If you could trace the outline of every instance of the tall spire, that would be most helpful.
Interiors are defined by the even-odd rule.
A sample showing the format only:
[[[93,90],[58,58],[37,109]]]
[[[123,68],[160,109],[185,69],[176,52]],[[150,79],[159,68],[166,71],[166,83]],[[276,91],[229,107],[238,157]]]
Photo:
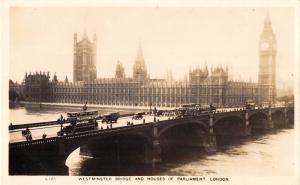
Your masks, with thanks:
[[[116,67],[115,74],[115,78],[120,78],[118,79],[122,78],[125,78],[125,70],[123,66],[119,60],[118,61]]]
[[[65,83],[69,83],[69,81],[66,75],[65,79]]]
[[[272,24],[269,13],[268,11],[264,21],[264,30],[263,28],[264,31],[262,32],[272,32]]]
[[[267,14],[265,18],[265,23],[270,23],[271,22],[270,17],[269,11],[267,11]]]
[[[85,30],[84,32],[83,37],[83,39],[87,39],[87,35]]]
[[[137,59],[142,59],[143,61],[143,53],[142,48],[141,39],[139,39],[139,43],[138,47],[137,58],[135,59],[139,60]]]
[[[141,44],[141,40],[139,40],[139,44],[137,54],[133,68],[133,78],[141,80],[145,80],[147,77],[147,70],[143,56],[142,48]]]
[[[56,71],[55,74],[54,74],[52,82],[57,83],[58,81],[56,74]]]
[[[75,31],[74,36],[74,48],[76,46],[77,42],[77,33]]]

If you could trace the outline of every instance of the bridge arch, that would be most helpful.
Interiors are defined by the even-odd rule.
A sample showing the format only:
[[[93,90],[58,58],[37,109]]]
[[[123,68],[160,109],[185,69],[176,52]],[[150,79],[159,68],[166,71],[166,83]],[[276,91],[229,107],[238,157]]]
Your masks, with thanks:
[[[284,111],[282,110],[274,110],[271,115],[271,117],[275,127],[281,128],[285,126],[285,118]]]
[[[259,116],[269,117],[268,116],[268,111],[266,110],[257,110],[259,111],[254,111],[249,113],[249,119],[252,119],[252,117]]]
[[[220,121],[223,121],[225,119],[233,119],[238,120],[242,122],[244,122],[244,118],[243,117],[239,115],[229,114],[230,115],[225,115],[221,117],[219,117],[215,119],[214,120],[214,125],[220,123]]]
[[[286,113],[287,115],[287,124],[291,127],[295,126],[294,125],[294,109],[288,109]]]
[[[246,130],[245,120],[240,116],[236,115],[227,115],[229,116],[225,116],[218,119],[214,122],[213,128],[217,138],[217,144],[219,143],[226,138],[233,137],[245,136]]]
[[[125,147],[133,149],[136,149],[135,152],[139,152],[138,160],[142,161],[143,160],[148,160],[147,152],[152,146],[152,137],[147,134],[143,132],[130,132],[132,131],[113,135],[105,136],[100,135],[87,139],[83,139],[79,141],[74,140],[68,144],[66,140],[64,155],[62,160],[64,164],[65,164],[69,156],[76,150],[80,147],[80,153],[85,155],[102,158],[102,156],[105,161],[107,156],[107,159],[111,159],[111,155],[117,155],[116,148],[119,147],[119,152],[124,153]],[[121,158],[125,156],[125,155],[119,154],[115,157]],[[130,155],[126,155],[132,158],[137,156]],[[129,147],[134,145],[139,147]],[[100,152],[106,150],[104,153]],[[127,151],[132,151],[131,149]]]
[[[204,149],[205,145],[207,141],[208,130],[208,126],[204,122],[196,120],[184,120],[177,122],[171,124],[158,130],[158,139],[160,144],[161,150],[161,157],[162,161],[172,160],[172,157],[179,155],[179,156],[186,155],[181,152],[184,151],[190,151],[190,149],[200,149],[200,150]]]
[[[259,112],[255,112],[249,116],[249,124],[251,128],[251,129],[253,132],[257,132],[257,131],[266,129],[268,126],[268,114],[266,112],[262,111],[257,111]]]
[[[158,136],[159,137],[164,134],[168,130],[181,125],[192,124],[200,126],[200,129],[201,127],[206,134],[208,131],[208,125],[203,122],[204,121],[192,120],[188,120],[184,121],[180,121],[173,124],[171,124],[165,127],[160,130],[159,129]]]

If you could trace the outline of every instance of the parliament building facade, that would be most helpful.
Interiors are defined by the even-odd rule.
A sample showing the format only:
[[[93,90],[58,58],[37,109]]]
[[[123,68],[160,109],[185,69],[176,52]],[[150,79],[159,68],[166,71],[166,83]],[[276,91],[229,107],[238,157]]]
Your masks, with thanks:
[[[188,79],[177,81],[170,79],[151,79],[148,73],[141,46],[139,46],[133,69],[132,77],[126,77],[124,68],[120,62],[117,63],[114,78],[101,78],[97,79],[96,60],[96,36],[90,41],[86,35],[78,42],[77,33],[74,34],[74,52],[73,75],[73,82],[69,82],[68,77],[63,81],[58,81],[56,74],[50,79],[49,73],[41,73],[26,74],[23,84],[24,86],[24,94],[27,101],[67,103],[83,104],[87,101],[89,104],[129,106],[146,106],[169,107],[177,107],[183,104],[194,103],[204,105],[214,104],[216,106],[237,106],[244,105],[247,100],[252,100],[259,104],[266,102],[274,102],[276,94],[276,70],[276,39],[272,29],[270,18],[267,16],[264,23],[264,27],[260,36],[259,47],[259,68],[258,83],[228,80],[228,66],[209,67],[205,66],[201,68],[198,67],[190,70]]]

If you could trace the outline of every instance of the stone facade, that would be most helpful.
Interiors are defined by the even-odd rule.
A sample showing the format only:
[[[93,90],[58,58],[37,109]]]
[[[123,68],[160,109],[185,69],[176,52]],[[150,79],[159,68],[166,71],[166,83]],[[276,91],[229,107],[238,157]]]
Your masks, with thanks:
[[[50,84],[51,86],[49,79],[50,78],[49,73],[45,73],[40,72],[40,73],[37,72],[32,74],[30,73],[25,75],[23,94],[25,95],[25,99],[28,101],[40,102],[44,102],[49,100]]]
[[[260,91],[261,97],[260,102],[274,102],[276,97],[276,60],[277,46],[275,34],[273,33],[272,24],[270,19],[269,16],[267,16],[264,23],[264,27],[262,32],[260,36],[259,49],[259,78]]]
[[[196,68],[190,72],[190,79],[181,81],[168,81],[164,79],[149,79],[146,81],[142,81],[132,78],[103,78],[88,82],[69,82],[65,80],[64,82],[59,82],[55,74],[51,82],[48,77],[47,85],[47,92],[43,91],[49,95],[41,100],[48,102],[67,103],[77,103],[81,104],[86,101],[90,104],[115,105],[134,106],[146,106],[169,107],[176,107],[182,104],[195,103],[206,105],[212,103],[217,106],[223,106],[244,105],[247,100],[253,100],[258,102],[259,93],[258,92],[258,84],[249,82],[236,82],[228,80],[228,71],[227,71],[221,67],[212,69],[212,74],[208,74],[206,77],[202,76],[199,80],[198,72],[203,70]],[[34,97],[40,97],[35,94],[42,91],[32,90],[27,92],[29,100],[35,100]],[[24,87],[35,87],[32,85],[27,85]],[[27,83],[32,83],[32,81],[27,81]]]
[[[263,31],[261,35],[259,54],[260,61],[259,68],[259,83],[236,81],[232,81],[228,79],[228,67],[219,66],[209,68],[206,66],[202,68],[198,67],[190,70],[188,79],[177,81],[169,79],[151,79],[147,72],[146,64],[143,55],[141,44],[139,44],[138,50],[133,69],[132,77],[125,77],[125,69],[119,61],[116,67],[115,78],[96,78],[95,50],[96,44],[96,37],[91,43],[85,35],[82,41],[77,42],[77,35],[74,36],[74,82],[69,82],[66,76],[65,82],[59,82],[55,74],[51,82],[48,75],[42,77],[38,74],[25,76],[25,88],[28,100],[40,100],[49,102],[72,103],[83,103],[87,101],[90,104],[113,105],[138,106],[147,106],[176,107],[182,104],[195,103],[203,105],[208,105],[211,103],[217,106],[239,106],[244,105],[247,100],[252,100],[259,104],[268,101],[274,101],[275,95],[275,75],[276,41],[275,36],[272,30],[270,19],[267,17],[265,21]],[[42,79],[44,85],[39,85],[33,78]]]
[[[77,39],[77,33],[75,33],[74,36],[74,55],[73,74],[73,78],[74,82],[84,81],[85,82],[92,81],[96,79],[97,78],[96,61],[96,41],[97,43],[96,35],[94,36],[93,41],[91,41],[87,38],[86,34],[84,34],[82,40],[78,42]]]

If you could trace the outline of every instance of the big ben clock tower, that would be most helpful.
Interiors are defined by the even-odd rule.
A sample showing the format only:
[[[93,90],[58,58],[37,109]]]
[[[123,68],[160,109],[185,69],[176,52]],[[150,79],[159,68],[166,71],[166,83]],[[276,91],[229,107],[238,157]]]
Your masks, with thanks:
[[[258,79],[259,83],[260,103],[270,102],[274,102],[275,101],[276,93],[276,38],[273,32],[272,28],[272,24],[270,19],[268,15],[267,16],[264,23],[264,27],[262,32],[260,36],[259,49],[259,74]]]

